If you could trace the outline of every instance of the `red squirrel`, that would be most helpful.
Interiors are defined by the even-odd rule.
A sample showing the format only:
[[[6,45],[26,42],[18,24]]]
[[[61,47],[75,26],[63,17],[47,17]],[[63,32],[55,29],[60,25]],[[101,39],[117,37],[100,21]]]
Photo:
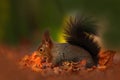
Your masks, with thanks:
[[[66,43],[58,43],[53,41],[50,36],[49,31],[45,31],[42,37],[42,41],[40,45],[37,50],[40,54],[47,57],[49,62],[53,63],[53,65],[60,65],[63,63],[61,62],[67,61],[71,61],[75,62],[80,61],[86,59],[86,67],[91,67],[95,65],[95,67],[98,63],[98,54],[100,50],[100,47],[97,42],[94,41],[94,36],[97,36],[97,31],[98,33],[97,29],[98,27],[94,20],[93,20],[89,17],[77,16],[73,18],[70,18],[70,19],[67,26],[64,31]]]

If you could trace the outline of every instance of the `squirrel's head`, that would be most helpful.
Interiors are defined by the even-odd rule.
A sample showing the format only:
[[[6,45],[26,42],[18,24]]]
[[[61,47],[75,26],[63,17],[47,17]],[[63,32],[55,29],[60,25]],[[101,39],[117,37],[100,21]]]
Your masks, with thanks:
[[[45,31],[42,37],[42,41],[40,45],[37,50],[40,54],[46,57],[51,57],[51,50],[53,46],[53,43],[50,37],[49,32],[50,31]]]

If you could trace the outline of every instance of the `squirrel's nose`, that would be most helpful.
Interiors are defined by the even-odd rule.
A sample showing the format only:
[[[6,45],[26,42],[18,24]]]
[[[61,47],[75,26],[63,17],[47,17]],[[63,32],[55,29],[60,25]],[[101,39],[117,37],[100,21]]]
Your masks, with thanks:
[[[37,55],[35,56],[41,56],[41,55],[39,51],[37,51],[33,52]]]

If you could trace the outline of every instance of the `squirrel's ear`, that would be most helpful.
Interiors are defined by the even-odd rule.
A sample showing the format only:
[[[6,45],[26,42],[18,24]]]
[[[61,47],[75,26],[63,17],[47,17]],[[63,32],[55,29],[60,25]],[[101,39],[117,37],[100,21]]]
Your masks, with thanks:
[[[42,39],[42,43],[46,45],[46,47],[47,47],[51,48],[53,44],[53,43],[50,37],[49,31],[48,30],[44,32]]]

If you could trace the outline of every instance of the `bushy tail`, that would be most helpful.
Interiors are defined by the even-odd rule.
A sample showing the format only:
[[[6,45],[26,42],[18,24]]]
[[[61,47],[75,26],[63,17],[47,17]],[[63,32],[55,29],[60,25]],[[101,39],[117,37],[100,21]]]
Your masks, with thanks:
[[[94,21],[89,17],[77,16],[73,19],[74,18],[70,18],[70,22],[69,20],[68,25],[65,29],[65,38],[67,42],[73,45],[75,45],[83,48],[88,51],[91,55],[95,63],[96,66],[98,63],[98,54],[100,50],[100,48],[98,44],[96,44],[98,43],[94,41],[94,37],[92,36],[97,35],[97,30],[98,26],[94,23],[96,22]]]

